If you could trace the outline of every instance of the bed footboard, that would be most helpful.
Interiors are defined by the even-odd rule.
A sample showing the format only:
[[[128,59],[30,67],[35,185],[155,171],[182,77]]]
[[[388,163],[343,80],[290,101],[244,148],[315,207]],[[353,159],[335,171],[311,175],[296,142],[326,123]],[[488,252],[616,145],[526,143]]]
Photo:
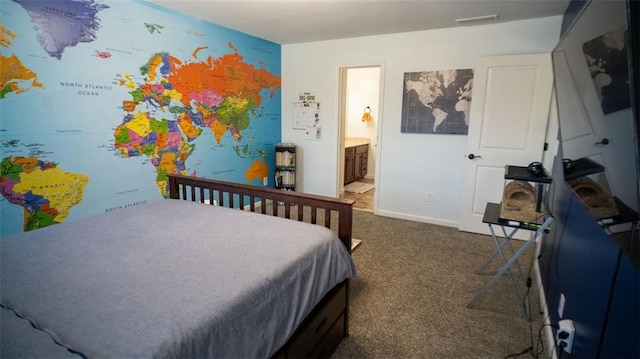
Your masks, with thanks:
[[[339,237],[350,252],[352,247],[352,213],[354,201],[338,199],[330,197],[278,190],[264,187],[260,187],[215,180],[172,174],[168,176],[170,198],[187,200],[244,210],[318,224],[337,231]]]

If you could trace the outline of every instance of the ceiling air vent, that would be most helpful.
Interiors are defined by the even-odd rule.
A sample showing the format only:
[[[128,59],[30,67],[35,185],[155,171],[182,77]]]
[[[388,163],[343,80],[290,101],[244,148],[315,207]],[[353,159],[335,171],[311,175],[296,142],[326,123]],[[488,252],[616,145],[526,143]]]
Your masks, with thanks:
[[[476,24],[482,22],[496,21],[498,18],[498,14],[493,14],[491,15],[487,15],[474,17],[464,18],[455,19],[455,20],[458,24],[463,25]]]

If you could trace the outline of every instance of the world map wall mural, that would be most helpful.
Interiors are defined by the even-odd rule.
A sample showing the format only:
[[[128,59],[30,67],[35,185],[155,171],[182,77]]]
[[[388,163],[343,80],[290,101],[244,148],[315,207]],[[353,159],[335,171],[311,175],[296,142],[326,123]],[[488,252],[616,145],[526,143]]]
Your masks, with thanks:
[[[273,185],[274,147],[281,137],[280,71],[281,45],[183,15],[140,1],[110,1],[78,0],[38,1],[3,1],[0,11],[0,189],[1,237],[167,198],[167,174],[176,173],[257,185]]]
[[[473,81],[473,69],[460,69],[458,70],[445,70],[405,73],[401,122],[401,133],[408,133],[467,134]]]

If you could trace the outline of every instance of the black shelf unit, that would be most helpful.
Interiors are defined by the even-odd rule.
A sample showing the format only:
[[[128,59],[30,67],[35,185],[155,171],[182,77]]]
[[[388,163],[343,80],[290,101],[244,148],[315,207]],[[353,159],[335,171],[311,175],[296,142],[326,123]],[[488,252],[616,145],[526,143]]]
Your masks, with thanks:
[[[545,175],[537,176],[533,175],[529,172],[528,167],[517,166],[509,165],[505,165],[505,179],[518,180],[530,182],[545,183],[552,183],[552,178]]]
[[[590,159],[585,157],[577,160],[573,161],[573,166],[570,170],[565,169],[564,173],[565,177],[565,181],[569,181],[593,174],[604,172],[605,170],[603,166]]]
[[[278,143],[275,147],[275,188],[290,191],[295,191],[296,181],[296,145],[292,143]]]

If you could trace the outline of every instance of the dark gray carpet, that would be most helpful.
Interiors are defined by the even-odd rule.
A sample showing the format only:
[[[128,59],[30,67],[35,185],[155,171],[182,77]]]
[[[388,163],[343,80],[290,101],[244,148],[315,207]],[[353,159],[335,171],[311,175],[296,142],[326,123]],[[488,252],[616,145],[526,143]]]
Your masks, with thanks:
[[[499,358],[521,351],[532,345],[537,346],[538,332],[541,322],[538,306],[538,293],[532,287],[531,300],[533,319],[531,323],[525,319],[507,276],[503,276],[481,301],[472,308],[466,307],[474,296],[499,268],[498,257],[482,276],[473,273],[495,248],[491,237],[463,232],[451,228],[378,216],[369,212],[354,210],[353,238],[363,239],[363,245],[352,255],[357,265],[358,278],[352,281],[351,294],[350,336],[341,343],[332,358]],[[527,275],[534,251],[533,245],[519,261]],[[521,293],[526,289],[523,282]],[[523,358],[532,356],[526,353]]]

